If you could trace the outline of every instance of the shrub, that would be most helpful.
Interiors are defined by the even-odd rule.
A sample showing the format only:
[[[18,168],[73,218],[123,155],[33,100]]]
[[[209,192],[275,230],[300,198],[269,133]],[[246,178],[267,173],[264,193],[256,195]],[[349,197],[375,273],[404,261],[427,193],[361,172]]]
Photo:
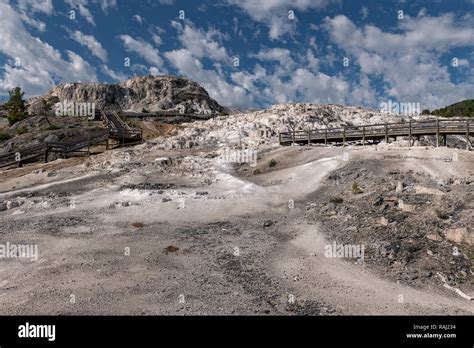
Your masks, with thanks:
[[[10,135],[8,133],[4,132],[0,132],[0,141],[4,141],[10,139]]]
[[[359,194],[363,192],[362,190],[357,183],[358,182],[354,182],[352,185],[352,192],[355,194]]]
[[[254,170],[253,173],[255,175],[261,174],[261,170],[258,168]]]
[[[16,133],[19,135],[26,133],[27,133],[27,128],[24,126],[20,127],[19,126],[16,130]]]
[[[144,227],[144,223],[140,222],[133,222],[131,225],[136,228],[142,228]]]
[[[49,126],[48,129],[49,130],[58,130],[62,128],[56,125],[53,124]]]
[[[277,165],[277,161],[275,159],[271,159],[269,162],[269,167],[273,167]]]
[[[343,199],[340,197],[331,197],[329,200],[329,202],[336,204],[340,204],[343,203]]]
[[[147,109],[143,108],[142,109],[142,113],[149,113],[149,111]]]

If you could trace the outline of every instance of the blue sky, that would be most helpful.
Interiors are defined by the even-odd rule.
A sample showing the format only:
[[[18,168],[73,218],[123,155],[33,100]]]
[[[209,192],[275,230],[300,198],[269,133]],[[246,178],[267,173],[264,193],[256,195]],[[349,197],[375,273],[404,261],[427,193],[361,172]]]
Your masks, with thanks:
[[[211,96],[224,105],[242,109],[266,107],[275,103],[297,102],[332,103],[376,107],[389,100],[400,102],[419,102],[423,108],[438,108],[460,100],[474,98],[474,0],[436,1],[249,0],[133,0],[0,0],[0,96],[5,96],[12,87],[21,86],[29,96],[40,95],[60,82],[119,82],[137,75],[156,75],[167,74],[189,77],[204,86]]]

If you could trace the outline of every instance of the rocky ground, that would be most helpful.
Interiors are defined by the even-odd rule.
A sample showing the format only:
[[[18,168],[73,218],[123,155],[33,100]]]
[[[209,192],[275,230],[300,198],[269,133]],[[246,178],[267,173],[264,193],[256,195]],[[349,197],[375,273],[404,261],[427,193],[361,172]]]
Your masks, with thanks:
[[[398,144],[361,147],[280,147],[263,136],[256,163],[236,163],[222,156],[227,148],[234,148],[240,141],[237,137],[218,138],[216,144],[196,142],[196,146],[168,148],[158,138],[136,147],[109,151],[92,157],[63,160],[0,172],[1,242],[38,244],[39,256],[37,260],[6,258],[0,261],[1,314],[274,314],[319,315],[355,314],[473,314],[474,304],[444,286],[439,274],[445,277],[447,284],[473,297],[471,261],[473,153],[453,149],[407,148]],[[367,245],[364,261],[351,258],[327,257],[326,247],[334,242]],[[258,143],[258,137],[244,141]],[[203,139],[211,138],[207,130]]]
[[[429,143],[428,138],[410,149],[404,141],[373,146],[301,146],[279,147],[278,131],[391,121],[391,117],[366,109],[334,105],[284,104],[265,110],[176,125],[167,125],[149,120],[135,121],[143,128],[147,142],[138,146],[108,151],[86,158],[59,159],[46,164],[33,164],[0,172],[0,242],[38,245],[39,259],[5,258],[0,259],[0,314],[274,314],[319,315],[357,314],[473,314],[473,303],[465,298],[474,296],[472,278],[473,154],[464,150],[420,146]],[[333,245],[365,248],[362,255],[327,253]],[[31,124],[36,139],[51,135],[45,130],[35,131],[31,118],[20,122]],[[46,120],[39,118],[35,124],[43,124]]]

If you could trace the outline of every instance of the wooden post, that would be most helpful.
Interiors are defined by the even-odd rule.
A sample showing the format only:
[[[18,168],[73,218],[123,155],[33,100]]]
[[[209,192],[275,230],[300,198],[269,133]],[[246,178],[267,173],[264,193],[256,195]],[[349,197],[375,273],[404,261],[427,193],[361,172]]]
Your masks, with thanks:
[[[292,137],[292,143],[294,146],[295,142],[295,130],[293,130]]]
[[[343,146],[345,146],[346,138],[346,129],[344,125],[343,130]]]
[[[281,134],[282,133],[278,132],[279,144],[281,144]]]
[[[47,163],[48,161],[49,149],[46,145],[45,149],[44,158],[44,163]]]
[[[466,149],[468,152],[470,148],[469,143],[470,139],[469,132],[469,120],[470,119],[466,120]]]
[[[436,137],[436,147],[439,147],[439,118],[437,118],[436,122],[437,126]]]
[[[325,135],[324,142],[325,140],[324,144],[327,145],[327,135],[328,131],[326,127],[325,130]]]
[[[365,126],[363,126],[363,145],[365,145]]]
[[[107,137],[106,142],[106,150],[109,150],[109,137]]]
[[[409,147],[413,146],[412,145],[412,129],[411,118],[409,121]]]
[[[386,122],[385,125],[385,142],[388,143],[388,127]]]
[[[310,145],[310,131],[308,130],[307,140],[308,144],[309,147]]]

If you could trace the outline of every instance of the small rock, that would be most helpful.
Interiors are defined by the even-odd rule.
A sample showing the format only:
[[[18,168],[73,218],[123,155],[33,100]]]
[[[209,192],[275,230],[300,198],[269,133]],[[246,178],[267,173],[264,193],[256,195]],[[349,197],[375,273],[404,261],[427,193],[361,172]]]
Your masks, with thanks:
[[[382,196],[378,196],[374,202],[373,205],[376,206],[380,206],[384,201],[383,197]]]
[[[442,241],[442,239],[439,235],[432,233],[425,235],[426,238],[434,241]]]
[[[7,208],[7,203],[2,202],[1,204],[0,202],[0,213],[1,211],[5,211],[9,208]]]
[[[269,227],[273,225],[275,223],[271,220],[265,220],[263,223],[263,227]]]
[[[465,227],[462,227],[458,228],[453,228],[449,229],[445,232],[446,234],[446,238],[451,241],[455,243],[466,243],[470,245],[474,244],[474,241],[473,234],[469,232],[467,228]]]
[[[423,276],[428,278],[432,276],[432,272],[430,271],[424,271],[423,274]]]
[[[398,180],[396,188],[396,192],[401,193],[403,190],[403,182],[399,181]]]
[[[384,226],[387,226],[389,223],[388,219],[386,219],[386,218],[382,216],[380,219],[380,224]]]
[[[19,207],[20,204],[16,201],[9,201],[5,204],[7,205],[7,209],[9,210],[14,208]]]
[[[407,204],[403,202],[404,201],[400,199],[398,202],[398,206],[402,211],[409,212],[413,212],[415,209],[415,205]]]

